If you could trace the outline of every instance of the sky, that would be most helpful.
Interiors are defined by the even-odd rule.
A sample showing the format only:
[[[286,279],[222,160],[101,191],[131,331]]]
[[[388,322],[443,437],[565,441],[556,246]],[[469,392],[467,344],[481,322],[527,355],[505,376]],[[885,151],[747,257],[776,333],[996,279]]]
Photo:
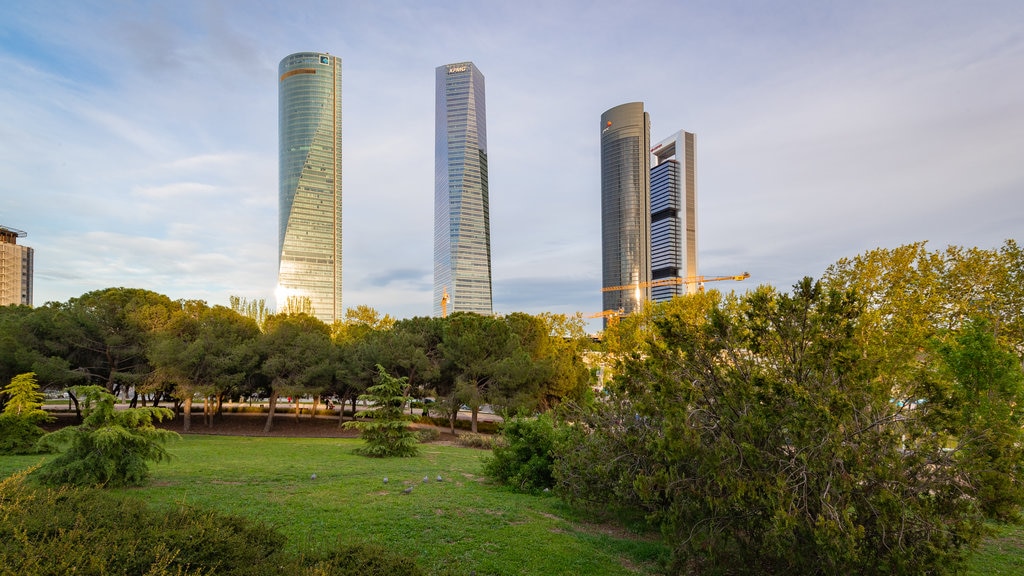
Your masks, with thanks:
[[[226,306],[230,294],[274,303],[278,229],[278,62],[290,53],[321,50],[343,58],[343,305],[367,305],[398,318],[432,314],[434,69],[445,64],[472,60],[485,75],[494,311],[596,313],[601,307],[600,114],[624,102],[644,101],[655,144],[680,129],[697,134],[698,273],[709,276],[751,273],[745,284],[713,285],[726,290],[769,284],[786,291],[803,276],[820,277],[830,263],[871,250],[926,240],[932,250],[955,246],[997,248],[1009,239],[1024,241],[1024,2],[923,0],[629,1],[255,1],[5,0],[0,9],[0,224],[29,232],[21,242],[35,248],[34,303],[63,302],[93,290],[124,285]]]

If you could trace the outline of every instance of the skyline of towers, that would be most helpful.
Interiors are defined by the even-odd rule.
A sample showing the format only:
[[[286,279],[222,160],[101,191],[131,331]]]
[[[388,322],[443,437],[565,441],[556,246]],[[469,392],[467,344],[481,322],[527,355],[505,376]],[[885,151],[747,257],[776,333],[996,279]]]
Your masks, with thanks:
[[[448,312],[465,311],[489,315],[493,313],[492,300],[486,116],[484,76],[472,62],[461,62],[436,67],[435,128],[434,270],[433,297],[433,314],[438,317]]]
[[[697,277],[697,238],[695,163],[695,135],[681,130],[651,148],[650,143],[650,118],[641,101],[612,107],[601,116],[602,275],[602,310],[627,314],[637,311],[645,300],[666,301],[677,295],[696,292],[696,282],[658,284],[659,280]]]
[[[342,317],[342,100],[341,59],[324,53],[300,52],[285,57],[279,63],[279,260],[277,294],[278,310],[289,307],[289,300],[296,297],[309,299],[314,316],[329,324]]]
[[[21,305],[32,306],[33,302],[34,249],[24,245],[17,245],[17,238],[28,236],[26,232],[0,225],[0,306],[15,305]]]

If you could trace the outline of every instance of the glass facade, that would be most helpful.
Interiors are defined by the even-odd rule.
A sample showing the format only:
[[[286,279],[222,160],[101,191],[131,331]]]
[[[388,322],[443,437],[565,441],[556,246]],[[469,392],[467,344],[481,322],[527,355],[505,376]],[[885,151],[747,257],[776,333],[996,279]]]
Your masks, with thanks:
[[[463,311],[492,314],[492,301],[485,98],[483,74],[470,61],[436,67],[435,149],[434,264],[433,311],[435,316],[442,315],[441,298],[446,291],[449,297],[447,312]]]
[[[635,312],[650,295],[650,288],[639,285],[650,282],[651,261],[650,152],[649,117],[640,102],[622,104],[607,111],[601,117],[601,195],[602,217],[602,288],[637,284],[636,288],[603,292],[603,310],[621,310],[627,313]]]
[[[696,200],[694,157],[694,134],[680,131],[655,146],[652,151],[656,164],[651,170],[651,224],[652,280],[677,277],[692,278],[697,277]],[[653,287],[651,295],[653,301],[666,301],[677,295],[697,292],[698,286],[694,281]]]
[[[342,317],[342,105],[341,59],[327,54],[305,52],[288,55],[279,64],[279,268],[277,294],[279,310],[290,297],[309,298],[315,316],[328,323]]]

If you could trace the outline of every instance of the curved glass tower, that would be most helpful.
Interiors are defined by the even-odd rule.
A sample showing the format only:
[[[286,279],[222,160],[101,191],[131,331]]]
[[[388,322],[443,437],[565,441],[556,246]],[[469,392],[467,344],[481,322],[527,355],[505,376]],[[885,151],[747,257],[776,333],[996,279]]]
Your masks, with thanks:
[[[342,136],[341,59],[330,55],[312,51],[288,55],[279,63],[279,267],[277,293],[278,309],[283,309],[293,297],[308,298],[315,316],[328,324],[342,317]]]
[[[446,292],[450,300],[445,309],[449,312],[462,311],[492,314],[492,302],[487,157],[484,82],[483,74],[470,61],[436,67],[435,150],[435,205],[433,314],[437,316],[443,314],[441,302]]]
[[[634,288],[603,291],[603,310],[621,310],[627,314],[636,311],[650,296],[650,288],[639,284],[650,282],[651,277],[650,121],[641,101],[613,107],[601,115],[601,187],[602,225],[602,288],[635,285]]]

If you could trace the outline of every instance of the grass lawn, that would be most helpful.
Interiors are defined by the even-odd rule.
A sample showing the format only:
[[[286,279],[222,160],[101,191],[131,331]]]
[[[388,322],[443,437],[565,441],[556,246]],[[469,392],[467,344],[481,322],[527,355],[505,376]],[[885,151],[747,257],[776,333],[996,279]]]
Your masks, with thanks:
[[[506,575],[555,574],[621,575],[658,573],[659,560],[668,553],[655,534],[637,535],[615,525],[587,523],[553,496],[519,495],[484,481],[479,460],[490,452],[431,444],[421,445],[421,456],[402,459],[371,459],[351,454],[362,441],[349,439],[240,437],[188,435],[168,446],[175,458],[170,462],[151,466],[152,478],[148,487],[118,491],[156,506],[194,505],[261,519],[288,537],[283,545],[296,552],[331,547],[336,540],[376,542],[413,558],[429,572],[444,566],[463,573]],[[37,457],[0,457],[0,478],[42,460]]]
[[[296,552],[331,547],[336,540],[376,542],[417,560],[428,572],[445,566],[464,574],[527,575],[581,574],[596,575],[656,574],[668,551],[653,533],[640,534],[616,525],[590,523],[553,496],[519,495],[484,481],[479,460],[489,452],[470,449],[426,444],[416,458],[379,460],[353,455],[352,450],[362,442],[350,439],[241,437],[188,435],[168,446],[175,459],[151,467],[153,477],[148,487],[118,491],[129,497],[139,498],[155,506],[195,505],[260,519],[275,527],[288,538],[282,545]],[[1002,527],[971,560],[968,575],[1024,575],[1024,527]],[[0,478],[43,460],[40,456],[0,457]]]

